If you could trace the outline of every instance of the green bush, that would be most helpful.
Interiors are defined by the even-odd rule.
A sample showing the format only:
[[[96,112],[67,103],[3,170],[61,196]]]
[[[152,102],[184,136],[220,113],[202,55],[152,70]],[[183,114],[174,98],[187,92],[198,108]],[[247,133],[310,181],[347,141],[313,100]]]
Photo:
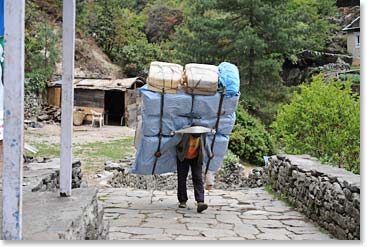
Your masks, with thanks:
[[[301,154],[306,153],[316,157],[325,162],[325,161],[359,174],[360,160],[360,100],[358,95],[352,93],[351,86],[352,82],[343,82],[339,81],[330,83],[325,86],[323,76],[319,75],[314,78],[310,85],[305,84],[301,86],[301,92],[294,95],[290,104],[284,105],[279,110],[276,120],[272,125],[279,142],[283,145],[286,153]]]
[[[228,150],[224,158],[223,163],[223,167],[226,167],[233,164],[238,164],[240,161],[239,157],[230,150]]]
[[[242,159],[254,164],[261,165],[263,164],[263,155],[269,155],[274,154],[274,145],[270,135],[265,129],[264,127],[258,120],[251,116],[240,106],[236,112],[236,123],[230,137],[229,149],[235,154],[239,156]]]
[[[348,81],[349,80],[356,84],[360,84],[360,74],[340,74],[339,76],[340,80],[344,81]]]

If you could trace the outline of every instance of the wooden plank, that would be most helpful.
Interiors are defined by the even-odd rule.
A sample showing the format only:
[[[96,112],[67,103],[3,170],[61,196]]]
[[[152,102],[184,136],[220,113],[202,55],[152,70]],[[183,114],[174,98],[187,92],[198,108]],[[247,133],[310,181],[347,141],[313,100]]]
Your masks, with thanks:
[[[60,196],[71,196],[72,160],[72,143],[73,121],[73,101],[74,95],[73,90],[74,68],[75,38],[75,0],[63,0],[63,56],[62,87],[62,103],[61,126],[61,132],[60,177]]]
[[[22,240],[22,201],[23,165],[24,133],[23,129],[24,115],[24,30],[25,4],[25,0],[5,0],[5,55],[4,86],[4,140],[3,147],[4,151],[3,170],[3,184],[2,188],[3,206],[3,224],[2,228],[4,240]]]
[[[87,107],[91,107],[104,108],[105,102],[105,92],[101,90],[97,90],[79,89],[75,89],[74,101],[74,105],[76,106]]]
[[[126,90],[124,93],[124,118],[125,122],[124,120],[125,124],[124,122],[125,126],[129,127],[127,126],[129,126],[128,123],[129,118],[128,107],[128,93]]]
[[[61,105],[60,96],[61,98],[61,88],[59,87],[51,87],[53,88],[48,88],[48,104],[51,105],[60,107]]]

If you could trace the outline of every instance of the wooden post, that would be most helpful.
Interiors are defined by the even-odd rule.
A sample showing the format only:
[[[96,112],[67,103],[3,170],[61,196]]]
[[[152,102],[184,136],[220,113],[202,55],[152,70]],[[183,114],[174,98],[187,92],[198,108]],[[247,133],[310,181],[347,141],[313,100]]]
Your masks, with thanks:
[[[23,140],[24,134],[23,130],[24,114],[24,29],[25,7],[25,0],[5,0],[5,57],[4,84],[4,139],[3,146],[4,150],[3,175],[3,190],[2,194],[3,200],[3,239],[8,240],[22,240],[22,207],[23,159]]]
[[[74,92],[73,88],[74,72],[75,29],[75,0],[63,0],[63,56],[62,89],[61,134],[61,138],[60,181],[60,196],[71,196],[72,174],[72,143],[73,121],[73,104]]]

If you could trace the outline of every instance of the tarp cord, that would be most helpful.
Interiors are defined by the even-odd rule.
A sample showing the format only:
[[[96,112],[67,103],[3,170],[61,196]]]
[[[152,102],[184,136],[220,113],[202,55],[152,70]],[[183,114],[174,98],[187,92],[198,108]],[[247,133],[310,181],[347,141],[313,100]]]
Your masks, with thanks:
[[[223,89],[221,93],[221,95],[218,109],[217,118],[215,126],[215,135],[214,133],[213,139],[211,145],[211,152],[213,155],[214,150],[214,146],[216,138],[218,131],[219,123],[222,110],[222,107],[225,93],[225,89]],[[209,157],[208,160],[206,167],[205,174],[206,176],[209,169],[210,163],[213,157]]]

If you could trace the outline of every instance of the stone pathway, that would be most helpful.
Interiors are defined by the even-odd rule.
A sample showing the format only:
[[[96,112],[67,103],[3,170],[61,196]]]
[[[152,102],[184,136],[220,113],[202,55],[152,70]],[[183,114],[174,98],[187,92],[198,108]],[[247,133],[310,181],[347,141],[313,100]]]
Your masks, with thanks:
[[[207,193],[206,200],[210,208],[201,214],[197,213],[192,191],[189,195],[188,209],[177,209],[176,191],[155,191],[152,205],[150,202],[150,192],[142,190],[114,188],[110,189],[100,189],[98,199],[104,206],[104,221],[109,222],[109,240],[238,240],[327,240],[332,239],[329,235],[320,231],[318,227],[306,219],[303,215],[276,199],[261,188],[249,189],[238,191],[225,191],[217,190]]]

